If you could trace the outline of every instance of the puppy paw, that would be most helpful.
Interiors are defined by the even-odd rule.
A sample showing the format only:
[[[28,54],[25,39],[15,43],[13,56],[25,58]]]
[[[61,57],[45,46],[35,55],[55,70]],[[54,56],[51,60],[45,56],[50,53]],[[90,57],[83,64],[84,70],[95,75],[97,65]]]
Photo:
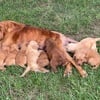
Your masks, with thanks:
[[[19,76],[21,77],[22,78],[26,75],[23,74]]]
[[[50,71],[44,68],[38,68],[33,70],[35,72],[45,73],[48,73]]]
[[[64,74],[63,76],[65,76],[63,77],[68,76],[69,77],[72,73],[72,71],[70,71],[65,73]]]
[[[0,69],[3,73],[6,69],[5,67],[1,67]]]
[[[94,66],[96,67],[92,67],[92,69],[96,69],[100,66]]]
[[[87,72],[83,70],[81,74],[82,77],[84,78],[88,76]]]
[[[50,70],[46,70],[46,69],[41,72],[46,73],[50,72],[48,71]]]

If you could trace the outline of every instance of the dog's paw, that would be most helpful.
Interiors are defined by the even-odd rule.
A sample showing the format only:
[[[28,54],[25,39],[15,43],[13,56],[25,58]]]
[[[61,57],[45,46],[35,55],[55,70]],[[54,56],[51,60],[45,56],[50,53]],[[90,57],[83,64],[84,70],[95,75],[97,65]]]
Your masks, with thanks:
[[[88,76],[87,72],[83,70],[81,74],[82,77],[84,78]]]
[[[3,73],[6,69],[5,67],[1,67],[0,69]]]
[[[69,77],[72,73],[72,71],[69,71],[63,74],[65,75],[62,76],[66,77],[65,76]]]
[[[43,73],[47,73],[51,71],[45,69],[43,72]]]
[[[96,69],[100,66],[94,66],[96,67],[92,67],[92,69]]]
[[[21,77],[22,78],[26,75],[23,74],[19,76]]]

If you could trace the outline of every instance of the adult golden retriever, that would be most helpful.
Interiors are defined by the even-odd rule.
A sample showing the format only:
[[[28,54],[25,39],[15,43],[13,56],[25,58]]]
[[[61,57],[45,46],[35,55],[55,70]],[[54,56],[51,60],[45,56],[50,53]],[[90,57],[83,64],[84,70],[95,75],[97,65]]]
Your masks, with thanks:
[[[78,66],[77,65],[74,61],[69,55],[70,54],[66,53],[66,51],[64,47],[65,46],[70,42],[77,42],[69,38],[64,36],[63,34],[55,32],[56,31],[51,31],[46,29],[38,28],[31,26],[19,23],[12,21],[3,21],[1,22],[0,23],[0,38],[2,42],[2,45],[7,45],[11,46],[10,45],[15,43],[19,45],[25,42],[31,41],[32,40],[36,41],[39,45],[40,48],[43,48],[45,44],[45,40],[49,38],[52,38],[56,43],[59,47],[64,53],[65,54],[67,59],[69,59],[72,64],[74,65],[81,75],[83,77],[85,77],[87,75],[85,71]]]

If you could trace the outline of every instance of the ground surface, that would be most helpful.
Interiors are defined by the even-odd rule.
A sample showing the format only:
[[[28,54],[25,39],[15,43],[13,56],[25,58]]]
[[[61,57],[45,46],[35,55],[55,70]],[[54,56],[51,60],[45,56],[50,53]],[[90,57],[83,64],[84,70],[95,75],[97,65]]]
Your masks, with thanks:
[[[0,20],[12,20],[36,26],[38,27],[47,28],[51,30],[55,30],[74,38],[74,39],[79,40],[85,37],[89,36],[96,37],[100,37],[100,0],[0,0]],[[91,66],[87,65],[84,65],[83,67],[87,72],[89,77],[85,78],[81,78],[77,72],[73,67],[73,74],[69,77],[63,77],[63,73],[64,69],[63,68],[59,68],[57,73],[56,74],[52,73],[45,74],[37,73],[32,73],[30,72],[25,78],[21,78],[19,77],[21,73],[25,70],[19,67],[13,66],[8,67],[6,71],[4,72],[0,72],[0,100],[100,100],[100,68],[93,70],[92,71]],[[100,49],[98,46],[98,50],[100,53]]]

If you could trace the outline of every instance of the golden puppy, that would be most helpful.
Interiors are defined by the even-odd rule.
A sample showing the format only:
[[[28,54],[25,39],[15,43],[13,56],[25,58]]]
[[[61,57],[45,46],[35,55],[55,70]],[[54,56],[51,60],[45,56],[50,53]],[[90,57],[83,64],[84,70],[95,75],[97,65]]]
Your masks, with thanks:
[[[56,72],[57,71],[56,67],[59,65],[66,65],[66,68],[69,69],[70,69],[69,72],[66,73],[66,70],[65,73],[63,74],[67,73],[65,74],[69,74],[71,71],[71,68],[68,67],[71,67],[71,64],[75,65],[77,69],[80,69],[78,70],[83,77],[87,76],[86,75],[86,72],[79,66],[78,66],[74,63],[73,62],[71,57],[67,54],[67,58],[66,56],[64,52],[63,52],[61,48],[59,48],[59,47],[54,40],[50,39],[47,39],[45,42],[45,49],[47,53],[50,60],[50,66],[51,66],[53,71]]]
[[[11,45],[9,52],[5,60],[5,66],[15,65],[15,59],[17,54],[19,50],[17,45],[16,44],[12,44],[14,45]]]
[[[24,72],[21,76],[22,77],[24,77],[26,74],[27,73],[30,71],[39,72],[43,72],[44,73],[49,71],[44,68],[39,67],[39,64],[38,66],[37,61],[41,51],[38,50],[39,46],[35,41],[30,41],[27,47],[26,52],[27,62],[27,66],[28,66]]]
[[[44,67],[48,65],[49,65],[49,60],[47,55],[46,52],[42,51],[41,52],[38,58],[37,62],[39,66],[40,67]]]
[[[25,66],[27,61],[26,60],[26,52],[27,44],[23,44],[22,42],[21,47],[16,56],[15,61],[16,65],[18,65],[25,68],[27,66]]]
[[[100,54],[93,50],[90,51],[90,49],[87,53],[86,58],[88,63],[93,66],[93,69],[95,69],[99,67],[100,65]]]
[[[85,71],[81,69],[67,53],[66,53],[65,46],[70,42],[74,42],[72,41],[71,41],[72,39],[70,41],[70,37],[69,39],[65,36],[63,35],[61,36],[59,32],[59,34],[55,32],[45,29],[38,28],[31,26],[19,23],[12,21],[2,21],[1,23],[0,21],[0,26],[2,30],[2,32],[0,32],[0,34],[4,34],[0,36],[4,36],[2,38],[2,44],[5,45],[17,44],[18,45],[22,43],[27,42],[32,40],[36,41],[39,45],[39,48],[42,48],[42,50],[45,45],[45,40],[49,38],[54,40],[59,47],[64,53],[64,55],[66,55],[66,58],[70,58],[71,63],[73,63],[73,64],[79,72],[83,77],[86,76],[86,73],[83,72]],[[63,38],[61,37],[63,36]]]
[[[80,49],[75,51],[74,56],[73,56],[75,61],[76,61],[78,65],[82,65],[82,64],[87,62],[86,55],[88,51],[88,49],[86,48],[82,49]],[[91,50],[90,48],[89,50]]]
[[[97,41],[100,41],[100,38],[93,38],[90,37],[83,39],[79,42],[75,43],[71,43],[66,46],[67,50],[67,51],[72,52],[76,52],[74,51],[82,49],[86,50],[84,48],[92,49],[96,51],[97,51],[96,44]]]
[[[100,54],[96,51],[91,49],[85,48],[85,50],[83,50],[83,49],[75,52],[74,57],[74,58],[79,65],[82,65],[84,63],[88,63],[92,66],[93,66],[94,69],[98,67],[100,64]]]
[[[6,58],[6,56],[7,56],[9,51],[9,47],[7,46],[2,46],[4,47],[0,47],[0,70],[4,71],[6,68],[4,66],[4,62]]]

